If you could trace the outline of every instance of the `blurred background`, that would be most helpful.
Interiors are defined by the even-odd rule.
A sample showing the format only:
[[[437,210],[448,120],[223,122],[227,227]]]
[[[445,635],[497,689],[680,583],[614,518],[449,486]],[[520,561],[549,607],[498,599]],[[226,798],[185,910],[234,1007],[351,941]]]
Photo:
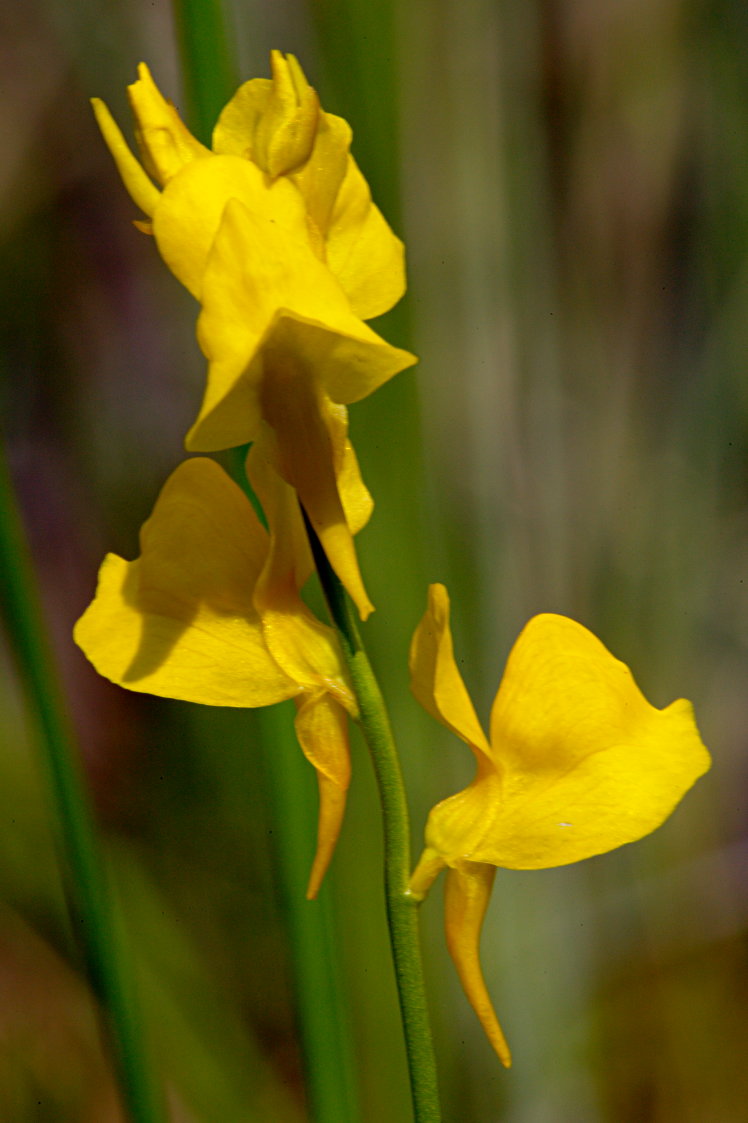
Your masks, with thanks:
[[[743,1123],[748,1101],[748,900],[747,895],[748,585],[748,9],[736,0],[575,0],[380,0],[226,0],[241,79],[267,74],[270,47],[296,53],[327,108],[352,123],[355,155],[409,254],[409,296],[378,328],[421,361],[352,411],[352,436],[377,509],[358,546],[376,613],[364,630],[397,728],[418,848],[428,808],[472,778],[470,753],[417,709],[407,690],[406,650],[432,580],[449,585],[458,660],[485,721],[512,641],[530,614],[550,609],[580,619],[628,664],[655,705],[690,697],[715,765],[658,833],[636,844],[568,868],[526,873],[499,871],[483,938],[483,969],[516,1059],[511,1072],[501,1070],[461,992],[444,947],[440,885],[422,908],[427,970],[446,1120],[521,1123]],[[219,1123],[307,1119],[286,912],[272,735],[251,713],[210,710],[127,693],[98,678],[72,643],[71,627],[90,599],[104,552],[136,556],[138,531],[181,448],[200,396],[204,364],[193,335],[196,307],[130,220],[137,217],[95,126],[87,98],[101,95],[128,132],[125,88],[142,58],[165,93],[184,106],[175,30],[167,0],[0,0],[0,299],[2,427],[62,679],[79,740],[174,1120]],[[120,1119],[109,1065],[64,908],[56,841],[35,728],[8,645],[0,650],[0,1120],[105,1123]],[[362,1123],[408,1123],[410,1112],[382,907],[380,818],[369,762],[357,741],[349,812],[321,905],[335,921],[336,961],[348,1007]],[[314,773],[304,765],[296,800],[312,804],[308,852],[313,850]]]

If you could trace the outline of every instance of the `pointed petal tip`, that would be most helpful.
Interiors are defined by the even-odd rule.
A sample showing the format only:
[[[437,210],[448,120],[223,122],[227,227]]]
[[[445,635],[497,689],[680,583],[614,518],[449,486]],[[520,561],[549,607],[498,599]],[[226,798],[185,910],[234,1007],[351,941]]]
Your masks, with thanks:
[[[446,587],[438,582],[429,585],[427,608],[414,633],[409,653],[410,689],[419,704],[433,717],[471,747],[477,756],[492,759],[492,751],[482,729],[455,658],[450,624],[449,597]]]
[[[512,1056],[508,1045],[502,1033],[498,1039],[494,1039],[489,1033],[489,1041],[502,1065],[507,1069],[512,1068]]]
[[[332,859],[341,827],[345,804],[346,792],[330,790],[335,787],[318,774],[320,798],[318,837],[317,846],[310,873],[306,891],[306,900],[313,900],[317,897],[326,873]]]
[[[449,609],[449,595],[446,587],[443,583],[437,582],[429,584],[428,597],[429,607],[444,606]]]
[[[365,597],[362,601],[356,601],[360,618],[364,623],[375,610],[375,606]]]
[[[316,900],[324,875],[324,870],[317,872],[316,868],[316,860],[310,874],[305,896],[308,901]]]
[[[161,193],[150,179],[143,168],[130,149],[105,102],[99,98],[91,98],[91,105],[104,140],[116,165],[125,187],[135,204],[148,215],[152,216]]]
[[[347,738],[347,719],[344,709],[321,690],[302,701],[296,698],[297,712],[295,724],[297,738],[304,754],[316,770],[319,796],[317,843],[306,892],[307,899],[314,899],[319,891],[322,881],[333,856],[342,825],[350,776],[350,762]]]
[[[318,771],[319,798],[318,831],[317,846],[310,873],[306,891],[306,900],[312,900],[316,898],[334,853],[342,825],[346,799],[346,790],[341,788]]]

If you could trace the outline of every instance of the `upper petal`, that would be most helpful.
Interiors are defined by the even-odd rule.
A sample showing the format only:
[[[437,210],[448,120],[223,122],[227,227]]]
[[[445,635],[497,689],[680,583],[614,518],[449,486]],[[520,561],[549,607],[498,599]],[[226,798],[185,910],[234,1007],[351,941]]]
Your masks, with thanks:
[[[251,160],[272,177],[289,173],[308,160],[314,144],[319,116],[319,101],[315,90],[309,85],[295,57],[273,50],[270,54],[273,79],[254,79],[243,84],[222,111],[213,134],[213,148],[216,153],[235,154]]]
[[[366,320],[384,313],[398,301],[405,290],[404,248],[372,201],[369,186],[350,153],[351,128],[343,118],[322,111],[295,58],[271,52],[273,80],[255,79],[242,85],[221,114],[214,133],[213,146],[216,153],[237,155],[252,161],[271,175],[289,174],[304,200],[306,211],[320,238],[314,249],[324,259],[348,296],[355,314]]]
[[[659,711],[644,698],[626,665],[616,660],[590,631],[568,618],[547,614],[533,618],[521,634],[509,658],[491,717],[492,755],[501,768],[500,786],[493,777],[478,781],[454,800],[468,803],[476,826],[467,848],[473,860],[518,868],[537,868],[567,863],[606,851],[646,835],[662,823],[695,780],[710,767],[710,759],[698,733],[690,703],[680,700]]]
[[[490,749],[455,661],[449,619],[449,597],[446,588],[440,584],[432,584],[429,589],[428,607],[414,634],[410,650],[409,663],[412,691],[419,703],[433,716],[473,748],[490,758]]]
[[[315,90],[308,83],[299,64],[293,55],[286,57],[275,49],[271,54],[272,85],[265,107],[256,124],[253,140],[253,160],[272,177],[290,172],[307,161],[312,150],[319,117],[319,100]]]
[[[132,563],[110,554],[102,567],[96,597],[76,625],[75,639],[100,673],[130,689],[207,704],[250,707],[270,704],[298,694],[299,687],[279,666],[267,648],[252,597],[267,549],[267,537],[246,497],[214,462],[195,458],[182,464],[170,477],[141,533],[141,557]]]
[[[219,155],[234,155],[247,160],[253,160],[253,151],[254,137],[258,121],[265,110],[272,92],[272,79],[256,78],[243,83],[221,112],[213,132],[212,143],[213,152]]]

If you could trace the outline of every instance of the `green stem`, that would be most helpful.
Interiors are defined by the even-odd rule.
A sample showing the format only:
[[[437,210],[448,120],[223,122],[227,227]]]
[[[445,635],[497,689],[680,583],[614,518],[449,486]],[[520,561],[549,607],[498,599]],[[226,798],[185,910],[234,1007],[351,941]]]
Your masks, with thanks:
[[[332,619],[338,631],[360,712],[360,724],[373,762],[382,808],[384,837],[385,896],[389,929],[408,1063],[414,1112],[416,1123],[437,1123],[441,1119],[434,1053],[426,999],[420,948],[417,906],[407,893],[411,867],[409,815],[400,765],[384,700],[360,638],[351,601],[331,567],[313,528],[304,513],[307,531],[320,580]]]
[[[47,643],[26,542],[4,456],[0,448],[0,576],[4,614],[31,705],[38,718],[44,754],[61,840],[72,926],[83,952],[90,983],[105,1013],[125,1103],[132,1123],[162,1123],[165,1117],[160,1095],[151,1077],[143,1044],[143,1037],[134,1001],[132,980],[128,977],[112,912],[90,809],[75,752],[73,735]]]

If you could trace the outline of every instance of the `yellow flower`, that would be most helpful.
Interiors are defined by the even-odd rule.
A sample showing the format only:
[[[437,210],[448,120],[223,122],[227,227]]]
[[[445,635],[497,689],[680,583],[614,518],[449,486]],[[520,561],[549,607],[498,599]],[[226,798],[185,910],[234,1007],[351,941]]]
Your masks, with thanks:
[[[410,893],[422,900],[440,870],[446,867],[445,920],[448,946],[464,988],[499,1058],[508,1066],[511,1057],[485,986],[479,963],[480,932],[496,868],[535,869],[562,865],[605,852],[649,834],[665,820],[688,789],[710,766],[709,754],[701,742],[690,703],[682,699],[661,710],[650,705],[639,690],[627,666],[613,657],[596,637],[583,626],[561,615],[544,614],[531,618],[513,647],[491,712],[490,740],[485,737],[454,659],[449,622],[449,597],[443,585],[432,585],[427,610],[414,635],[410,654],[411,688],[424,709],[469,745],[477,760],[477,774],[468,788],[433,807],[426,828],[426,847],[411,880]]]
[[[209,362],[205,399],[185,442],[190,451],[214,451],[257,440],[266,425],[273,431],[267,442],[280,476],[296,490],[332,566],[365,618],[372,609],[358,569],[350,511],[361,507],[363,488],[347,436],[347,405],[362,399],[416,360],[412,355],[387,343],[362,321],[389,308],[404,290],[402,247],[371,202],[367,185],[349,154],[350,131],[344,121],[322,112],[295,59],[272,52],[273,79],[247,82],[224,110],[215,131],[213,153],[195,140],[154,84],[145,65],[130,92],[144,168],[131,153],[103,103],[94,101],[99,124],[131,195],[152,219],[151,229],[166,264],[202,304],[197,336]]]
[[[340,832],[350,774],[346,711],[356,717],[357,710],[334,632],[315,618],[300,599],[297,589],[312,569],[295,496],[262,457],[261,448],[253,454],[253,481],[263,500],[271,531],[263,529],[248,499],[213,460],[193,458],[180,465],[165,484],[151,516],[141,530],[141,556],[130,563],[111,553],[102,564],[95,598],[75,627],[75,640],[102,676],[128,689],[210,705],[254,708],[293,698],[297,704],[296,731],[303,752],[317,771],[320,799],[318,842],[307,895],[315,896]]]
[[[145,63],[138,66],[139,79],[128,88],[142,164],[133,155],[105,104],[99,99],[91,99],[99,125],[132,200],[154,221],[154,233],[159,241],[159,211],[179,205],[180,190],[172,190],[165,201],[161,191],[195,163],[207,159],[215,168],[199,186],[204,192],[205,214],[197,232],[203,261],[226,204],[232,197],[264,212],[261,195],[273,195],[280,185],[280,209],[293,208],[292,222],[301,221],[318,256],[325,261],[341,285],[356,315],[367,320],[390,309],[405,292],[404,249],[371,199],[369,187],[349,151],[352,130],[342,118],[323,112],[295,57],[271,51],[272,80],[254,79],[242,85],[220,115],[210,150],[192,136],[173,105],[158,90]],[[164,254],[167,263],[192,292],[199,296],[195,264],[185,274]],[[299,209],[287,200],[295,197]]]

